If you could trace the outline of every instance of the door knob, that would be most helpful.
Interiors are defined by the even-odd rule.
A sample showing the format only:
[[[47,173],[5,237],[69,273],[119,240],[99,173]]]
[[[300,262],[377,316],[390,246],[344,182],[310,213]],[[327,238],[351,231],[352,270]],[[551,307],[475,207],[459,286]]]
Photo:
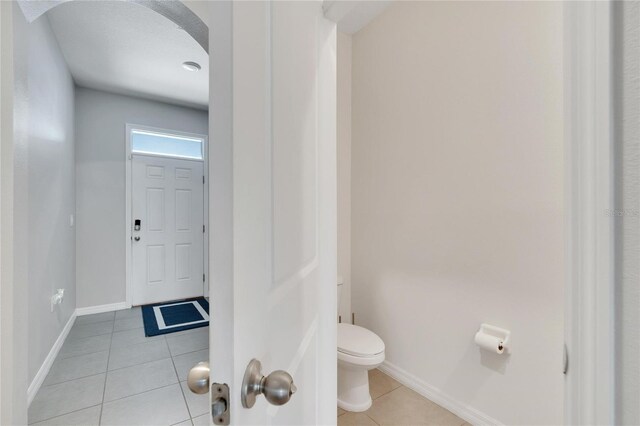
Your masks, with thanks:
[[[200,394],[206,394],[209,390],[209,384],[210,370],[208,362],[200,362],[190,369],[188,376],[187,381],[189,388],[193,393]]]
[[[140,237],[139,236],[135,236],[134,239],[135,241],[139,241],[140,239]]]
[[[254,359],[250,361],[245,372],[241,393],[241,401],[244,408],[251,408],[254,404],[258,395],[263,394],[269,403],[279,406],[287,403],[290,399],[297,389],[290,374],[282,370],[277,370],[265,377],[261,371],[261,364],[258,360]]]

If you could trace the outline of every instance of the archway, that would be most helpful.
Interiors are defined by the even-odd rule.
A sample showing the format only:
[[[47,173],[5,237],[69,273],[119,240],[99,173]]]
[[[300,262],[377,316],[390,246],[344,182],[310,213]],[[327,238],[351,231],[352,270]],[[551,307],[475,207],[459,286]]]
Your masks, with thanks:
[[[154,11],[172,21],[193,37],[204,50],[209,54],[209,29],[205,23],[188,7],[179,1],[145,0],[125,0],[129,3],[138,4]],[[78,0],[56,0],[44,2],[35,2],[27,0],[19,0],[17,1],[28,22],[32,22],[50,10],[61,4],[71,1],[80,1]]]

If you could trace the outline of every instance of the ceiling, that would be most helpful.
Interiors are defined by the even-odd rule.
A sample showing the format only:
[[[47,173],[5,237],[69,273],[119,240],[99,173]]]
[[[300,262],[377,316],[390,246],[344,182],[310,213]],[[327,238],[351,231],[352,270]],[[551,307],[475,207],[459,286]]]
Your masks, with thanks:
[[[75,1],[65,3],[50,10],[47,15],[74,80],[79,86],[135,96],[202,109],[208,109],[208,55],[194,39],[170,20],[147,8],[134,3],[119,1]],[[202,69],[197,72],[186,71],[181,65],[186,61],[192,61],[201,65]]]
[[[392,4],[392,0],[324,0],[323,7],[326,17],[338,23],[338,30],[348,34],[355,34],[372,21]]]

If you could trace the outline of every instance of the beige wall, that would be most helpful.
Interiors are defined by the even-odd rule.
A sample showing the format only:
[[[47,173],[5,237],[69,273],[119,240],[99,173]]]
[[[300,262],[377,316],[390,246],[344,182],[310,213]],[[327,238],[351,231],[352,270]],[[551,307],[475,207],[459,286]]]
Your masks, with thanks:
[[[338,314],[342,316],[342,321],[349,322],[351,315],[351,247],[350,243],[351,225],[351,181],[350,177],[351,161],[351,48],[352,41],[350,35],[338,32],[337,37],[337,167],[337,209],[338,213],[337,218],[337,253],[338,257],[337,262],[338,275],[344,282],[341,294],[341,299],[338,309]]]
[[[352,305],[357,321],[380,335],[386,343],[387,362],[433,394],[447,399],[456,409],[508,424],[562,424],[563,396],[562,354],[563,340],[563,99],[562,4],[558,2],[398,2],[353,37],[352,112]],[[512,355],[502,356],[481,352],[472,339],[482,321],[512,330]]]

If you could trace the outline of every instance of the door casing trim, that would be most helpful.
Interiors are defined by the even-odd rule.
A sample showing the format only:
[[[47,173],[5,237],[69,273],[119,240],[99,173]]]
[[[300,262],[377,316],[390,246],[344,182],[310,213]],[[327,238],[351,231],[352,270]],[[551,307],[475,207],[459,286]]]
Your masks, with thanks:
[[[125,233],[124,237],[126,258],[125,259],[126,298],[125,300],[126,308],[132,308],[133,285],[132,250],[131,230],[132,228],[132,157],[130,136],[133,129],[143,130],[171,134],[179,136],[201,138],[203,139],[203,171],[205,179],[203,193],[203,207],[204,205],[203,217],[205,228],[203,243],[203,269],[205,278],[203,284],[203,296],[209,295],[209,180],[208,153],[209,151],[207,135],[186,132],[130,123],[126,123],[125,130],[125,216]],[[176,159],[185,160],[184,158],[175,157]],[[173,158],[169,156],[163,156],[163,158]]]
[[[614,386],[615,362],[614,325],[615,303],[614,220],[605,211],[614,207],[614,152],[612,68],[613,61],[612,36],[612,1],[596,2],[564,2],[564,31],[565,183],[565,207],[566,211],[565,234],[565,342],[568,354],[568,366],[565,378],[564,424],[615,424]]]

